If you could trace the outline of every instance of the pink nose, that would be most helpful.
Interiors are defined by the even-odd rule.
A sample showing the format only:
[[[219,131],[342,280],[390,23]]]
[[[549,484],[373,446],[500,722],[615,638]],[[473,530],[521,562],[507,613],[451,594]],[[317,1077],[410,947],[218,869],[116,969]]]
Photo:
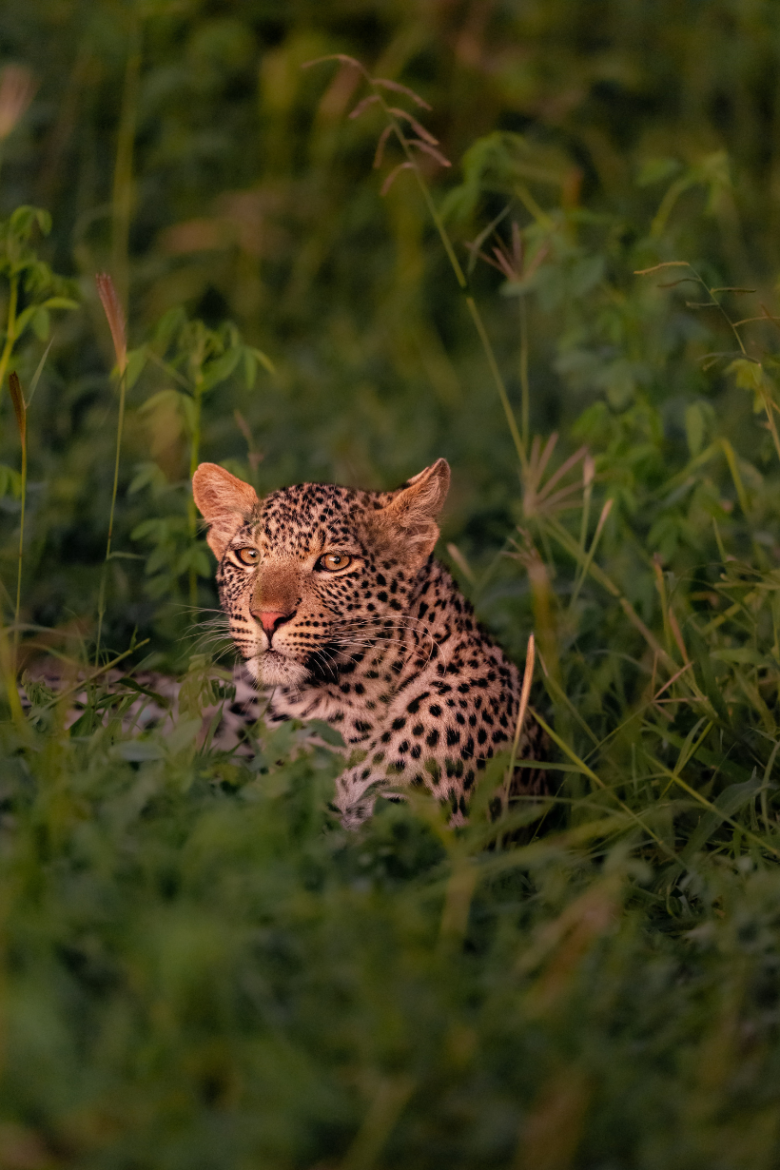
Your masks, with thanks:
[[[289,615],[280,611],[253,610],[252,612],[254,617],[259,620],[263,628],[268,635],[272,634],[276,627],[282,620],[286,619]]]

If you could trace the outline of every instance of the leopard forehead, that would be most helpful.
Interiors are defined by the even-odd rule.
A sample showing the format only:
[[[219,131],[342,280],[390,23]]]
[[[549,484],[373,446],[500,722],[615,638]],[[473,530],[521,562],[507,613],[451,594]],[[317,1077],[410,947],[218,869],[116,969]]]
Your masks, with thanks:
[[[364,521],[382,506],[382,494],[335,485],[306,483],[278,490],[265,497],[254,511],[250,523],[242,528],[242,534],[251,534],[258,544],[299,557],[318,551],[327,544],[352,544],[364,535]]]

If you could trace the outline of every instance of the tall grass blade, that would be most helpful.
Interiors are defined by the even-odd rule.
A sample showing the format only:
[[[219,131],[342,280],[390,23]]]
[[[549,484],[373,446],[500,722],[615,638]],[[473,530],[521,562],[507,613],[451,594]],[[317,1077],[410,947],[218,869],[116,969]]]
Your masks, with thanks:
[[[97,288],[109,326],[114,346],[119,382],[119,403],[113,480],[105,558],[101,576],[98,609],[98,623],[95,653],[96,666],[99,660],[105,605],[108,564],[110,560],[118,485],[121,447],[124,423],[127,376],[127,351],[125,318],[119,296],[111,276],[105,272],[96,276]]]

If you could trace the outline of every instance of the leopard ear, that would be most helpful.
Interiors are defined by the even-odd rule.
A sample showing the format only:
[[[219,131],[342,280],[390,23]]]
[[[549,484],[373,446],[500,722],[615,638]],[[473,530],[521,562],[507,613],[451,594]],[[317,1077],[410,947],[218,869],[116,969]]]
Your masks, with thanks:
[[[439,535],[439,528],[435,520],[445,501],[450,482],[450,467],[443,458],[413,477],[394,493],[388,504],[377,513],[377,521],[402,558],[415,570],[420,568],[433,550]]]
[[[193,496],[196,505],[209,525],[207,541],[218,560],[221,560],[229,541],[259,503],[258,496],[252,487],[223,468],[212,463],[201,463],[195,471],[192,482]]]

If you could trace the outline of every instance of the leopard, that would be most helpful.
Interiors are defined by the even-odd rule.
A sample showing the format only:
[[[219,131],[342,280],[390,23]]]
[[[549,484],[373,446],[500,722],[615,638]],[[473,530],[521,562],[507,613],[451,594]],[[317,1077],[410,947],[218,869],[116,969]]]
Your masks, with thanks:
[[[192,479],[193,498],[207,526],[207,542],[218,563],[215,580],[234,644],[266,702],[266,722],[272,726],[286,720],[320,720],[340,733],[347,759],[335,785],[334,808],[346,828],[357,828],[372,815],[377,798],[404,799],[405,790],[427,791],[448,809],[451,825],[465,824],[477,777],[496,753],[508,749],[516,732],[522,686],[518,669],[476,619],[473,608],[434,551],[440,532],[437,520],[447,496],[452,473],[442,457],[391,491],[374,491],[323,483],[300,483],[259,497],[251,485],[215,463],[200,463]],[[542,794],[546,788],[546,738],[538,722],[529,714],[524,720],[513,789],[524,794]]]

